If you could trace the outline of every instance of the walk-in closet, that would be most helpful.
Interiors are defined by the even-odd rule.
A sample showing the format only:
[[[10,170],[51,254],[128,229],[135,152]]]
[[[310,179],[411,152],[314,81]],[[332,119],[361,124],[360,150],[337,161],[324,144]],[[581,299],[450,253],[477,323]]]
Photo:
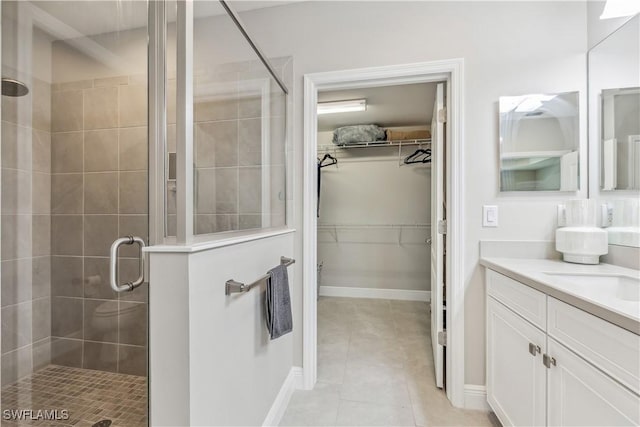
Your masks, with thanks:
[[[318,382],[329,389],[339,387],[341,404],[396,405],[407,409],[406,417],[421,417],[412,412],[412,401],[426,393],[432,393],[434,404],[445,402],[441,367],[438,382],[438,357],[442,368],[442,346],[432,346],[432,239],[434,198],[433,193],[434,154],[432,125],[444,114],[444,84],[435,82],[319,92],[318,96],[317,151],[318,195],[317,223],[318,323]]]
[[[414,84],[397,86],[326,92],[319,95],[318,137],[318,176],[319,180],[318,227],[318,252],[320,295],[374,298],[384,297],[427,301],[430,284],[429,254],[431,186],[431,151],[430,126],[436,84]],[[357,105],[359,101],[364,111],[331,112]]]

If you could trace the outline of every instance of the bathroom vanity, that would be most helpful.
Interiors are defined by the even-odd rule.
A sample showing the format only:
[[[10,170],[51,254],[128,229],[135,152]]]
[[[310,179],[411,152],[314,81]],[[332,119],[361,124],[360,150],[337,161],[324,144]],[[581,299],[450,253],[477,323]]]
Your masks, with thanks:
[[[532,426],[553,425],[640,425],[640,271],[604,264],[589,266],[564,263],[558,260],[497,258],[485,257],[480,263],[486,267],[487,358],[486,373],[488,403],[504,425]]]

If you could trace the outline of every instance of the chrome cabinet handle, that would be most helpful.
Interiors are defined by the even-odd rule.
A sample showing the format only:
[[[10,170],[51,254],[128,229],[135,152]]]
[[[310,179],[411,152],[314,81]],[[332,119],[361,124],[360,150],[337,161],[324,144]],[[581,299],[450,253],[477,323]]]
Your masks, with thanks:
[[[529,343],[529,351],[534,357],[537,354],[541,353],[541,349],[540,346],[538,346],[532,343]]]
[[[547,368],[551,368],[552,365],[555,366],[557,365],[557,362],[555,358],[550,356],[546,354],[544,354],[543,357],[543,363]]]
[[[144,240],[142,238],[135,236],[126,236],[115,240],[112,245],[110,251],[110,285],[113,290],[117,292],[130,291],[141,285],[144,281],[144,255],[142,250],[145,246]],[[131,245],[135,243],[139,244],[140,250],[139,267],[140,271],[139,276],[135,281],[125,283],[120,285],[117,283],[118,269],[118,248],[124,244]]]

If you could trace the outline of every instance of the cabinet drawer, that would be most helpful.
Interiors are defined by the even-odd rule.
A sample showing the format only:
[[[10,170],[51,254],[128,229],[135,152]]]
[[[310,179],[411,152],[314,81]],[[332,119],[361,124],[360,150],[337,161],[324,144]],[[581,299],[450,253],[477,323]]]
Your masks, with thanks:
[[[546,328],[546,295],[528,286],[487,268],[486,276],[487,290],[488,294],[492,296],[535,325],[543,330]]]
[[[636,393],[640,393],[640,336],[558,300],[552,297],[548,297],[548,335],[571,349],[615,379],[628,387]]]

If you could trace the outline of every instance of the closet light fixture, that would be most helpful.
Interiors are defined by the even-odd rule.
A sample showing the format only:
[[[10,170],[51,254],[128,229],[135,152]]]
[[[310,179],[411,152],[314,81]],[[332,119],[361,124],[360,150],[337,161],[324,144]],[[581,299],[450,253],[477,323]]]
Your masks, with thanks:
[[[356,100],[348,100],[340,101],[322,102],[318,103],[317,108],[317,115],[334,113],[353,112],[366,111],[366,99],[358,99]]]
[[[601,20],[615,18],[625,17],[634,15],[640,12],[640,1],[636,0],[607,0],[603,12],[600,17]]]

